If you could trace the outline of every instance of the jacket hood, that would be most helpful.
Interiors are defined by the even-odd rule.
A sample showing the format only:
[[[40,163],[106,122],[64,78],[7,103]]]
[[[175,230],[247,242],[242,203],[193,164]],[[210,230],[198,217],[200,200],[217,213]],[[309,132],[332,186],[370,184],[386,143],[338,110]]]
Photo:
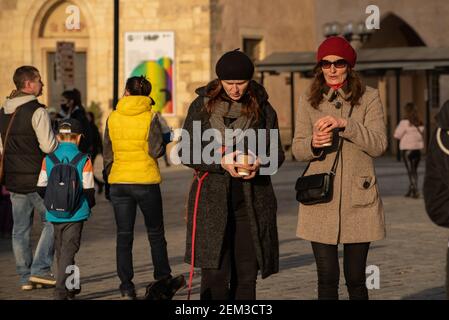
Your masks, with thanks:
[[[268,100],[269,96],[264,87],[255,81],[251,79],[248,88],[249,89],[253,90],[256,96],[257,102],[260,104],[262,104]],[[207,85],[199,88],[194,91],[201,97],[208,97],[209,95],[208,93],[216,86],[219,80],[215,79],[207,84]]]
[[[29,102],[38,99],[33,95],[23,95],[25,96],[21,96],[12,98],[6,98],[5,102],[4,102],[2,107],[4,108],[5,114],[10,114],[14,113],[17,108]]]
[[[437,121],[439,127],[445,130],[449,130],[449,100],[444,103],[436,117]]]
[[[151,98],[144,96],[125,96],[118,102],[116,110],[118,113],[129,116],[134,116],[146,112],[151,111],[152,107],[151,106]]]

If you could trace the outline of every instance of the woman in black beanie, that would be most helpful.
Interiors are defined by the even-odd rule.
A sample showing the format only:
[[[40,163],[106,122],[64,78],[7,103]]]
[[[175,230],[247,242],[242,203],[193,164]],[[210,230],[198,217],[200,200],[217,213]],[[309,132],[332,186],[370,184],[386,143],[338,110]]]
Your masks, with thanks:
[[[238,164],[236,159],[240,151],[234,151],[238,138],[233,143],[220,145],[221,162],[209,164],[202,159],[198,162],[183,160],[183,164],[195,170],[195,176],[189,195],[187,207],[187,236],[185,261],[191,265],[190,290],[193,267],[201,267],[201,291],[200,296],[202,300],[255,300],[257,274],[260,269],[262,279],[278,272],[279,248],[276,220],[276,199],[271,182],[270,176],[260,172],[259,150],[246,150],[257,159],[253,164]],[[184,128],[189,134],[191,148],[189,158],[193,157],[194,122],[201,123],[201,134],[208,129],[215,129],[224,135],[226,129],[265,131],[267,138],[262,141],[267,150],[275,150],[279,167],[285,159],[279,136],[270,140],[270,129],[279,130],[276,112],[270,104],[266,90],[253,79],[254,65],[247,55],[237,50],[223,54],[216,66],[217,79],[195,91],[198,95],[189,108]],[[209,142],[201,142],[202,152]],[[246,171],[246,175],[242,176],[242,171]]]

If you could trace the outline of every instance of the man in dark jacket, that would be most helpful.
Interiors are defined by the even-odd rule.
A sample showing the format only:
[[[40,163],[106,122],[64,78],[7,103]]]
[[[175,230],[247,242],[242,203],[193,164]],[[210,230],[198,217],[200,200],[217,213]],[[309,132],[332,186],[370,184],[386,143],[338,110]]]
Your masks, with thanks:
[[[443,106],[437,116],[438,127],[432,137],[428,150],[426,161],[426,169],[423,187],[425,204],[427,213],[432,221],[439,226],[449,228],[449,100]],[[447,297],[449,300],[449,243],[448,245],[446,275],[446,289]]]
[[[13,79],[17,89],[8,97],[0,110],[0,150],[3,155],[3,182],[10,193],[13,211],[13,230],[12,243],[22,290],[32,290],[37,284],[51,286],[55,284],[55,280],[51,273],[51,268],[53,260],[53,225],[45,220],[45,208],[44,203],[37,192],[37,181],[45,153],[51,153],[57,148],[57,142],[52,131],[50,118],[44,106],[38,102],[37,97],[41,95],[43,84],[38,70],[31,66],[22,66],[16,70]],[[33,214],[35,209],[40,215],[43,222],[43,228],[33,259],[30,241],[30,235],[33,219]],[[6,135],[11,119],[13,122],[6,140]]]

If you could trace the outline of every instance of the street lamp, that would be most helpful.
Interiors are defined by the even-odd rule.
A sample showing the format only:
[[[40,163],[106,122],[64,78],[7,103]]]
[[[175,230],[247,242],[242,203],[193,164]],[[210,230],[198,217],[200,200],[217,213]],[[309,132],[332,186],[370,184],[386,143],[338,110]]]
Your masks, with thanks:
[[[341,31],[341,24],[337,22],[330,22],[332,23],[327,23],[324,25],[323,30],[325,37],[336,36],[340,35]]]

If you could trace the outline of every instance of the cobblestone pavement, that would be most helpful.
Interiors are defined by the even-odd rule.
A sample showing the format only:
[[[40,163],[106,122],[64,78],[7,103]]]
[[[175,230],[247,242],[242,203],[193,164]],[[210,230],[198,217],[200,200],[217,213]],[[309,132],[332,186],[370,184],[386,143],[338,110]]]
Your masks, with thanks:
[[[408,183],[404,165],[388,157],[377,160],[376,165],[380,190],[386,211],[387,231],[387,239],[372,243],[367,264],[378,266],[380,271],[380,289],[370,290],[370,299],[444,299],[445,260],[448,243],[448,230],[434,226],[427,217],[422,199],[411,199],[403,197]],[[287,162],[273,178],[274,186],[278,201],[278,222],[280,245],[280,272],[264,280],[259,279],[257,290],[258,299],[303,299],[308,300],[316,298],[316,271],[312,251],[309,243],[295,237],[298,204],[295,199],[294,183],[303,166],[295,162]],[[118,287],[119,283],[116,273],[115,252],[115,227],[112,208],[102,195],[98,195],[92,218],[85,225],[80,252],[76,255],[81,274],[82,292],[78,299],[119,299]],[[182,167],[165,168],[161,165],[164,181],[161,188],[163,193],[166,236],[170,260],[174,275],[181,273],[188,277],[189,267],[183,260],[185,238],[184,205],[187,193],[192,177],[192,171]],[[19,289],[10,240],[0,239],[0,299],[52,299],[52,289],[42,289],[24,292]],[[153,277],[148,243],[141,213],[136,221],[134,247],[135,282],[139,297],[144,294],[146,285]],[[198,273],[193,282],[192,299],[199,299],[199,278]],[[341,299],[347,299],[347,293],[342,274],[340,291]],[[175,299],[186,299],[188,290],[184,289],[179,292]],[[32,236],[35,241],[40,227],[37,218]],[[419,171],[421,184],[424,170],[423,162]]]

